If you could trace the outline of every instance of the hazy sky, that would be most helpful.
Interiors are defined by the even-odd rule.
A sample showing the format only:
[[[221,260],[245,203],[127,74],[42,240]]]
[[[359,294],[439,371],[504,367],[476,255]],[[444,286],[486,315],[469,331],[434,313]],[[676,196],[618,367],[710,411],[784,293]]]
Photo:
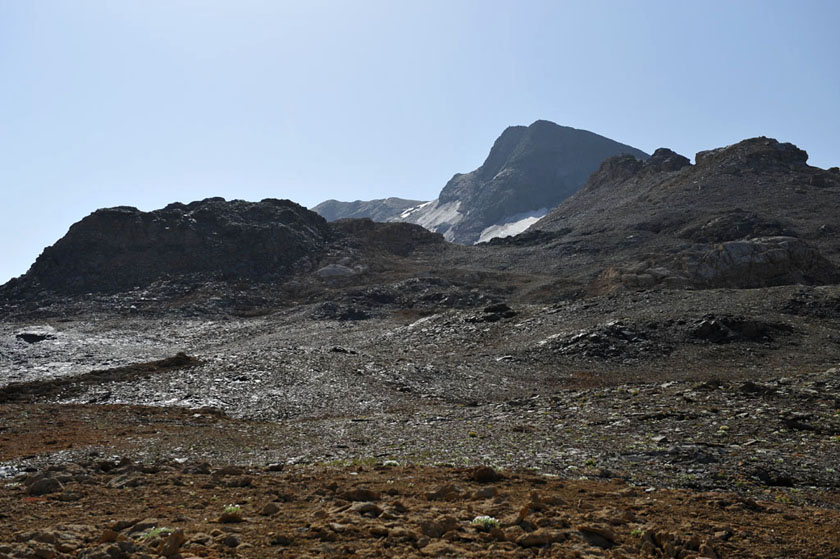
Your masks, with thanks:
[[[394,196],[432,200],[452,174],[477,168],[504,127],[543,119],[590,130],[649,152],[664,145],[686,155],[762,134],[795,143],[810,153],[810,163],[824,168],[840,164],[837,139],[840,126],[840,1],[608,1],[372,1],[0,0],[0,282],[25,272],[43,248],[64,235],[70,225],[101,206],[132,205],[146,210],[212,196],[256,200],[268,197],[289,198],[310,207],[327,198],[350,200]]]

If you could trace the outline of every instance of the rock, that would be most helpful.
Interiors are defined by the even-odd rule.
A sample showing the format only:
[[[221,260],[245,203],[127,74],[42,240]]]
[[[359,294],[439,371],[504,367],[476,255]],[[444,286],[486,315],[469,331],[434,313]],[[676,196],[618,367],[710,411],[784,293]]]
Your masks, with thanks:
[[[219,516],[218,521],[222,523],[238,523],[243,522],[243,516],[241,510],[226,510]]]
[[[183,473],[188,474],[199,474],[206,475],[211,473],[210,463],[206,462],[203,462],[195,464],[185,464],[182,469]]]
[[[431,538],[440,538],[444,533],[457,529],[458,522],[455,517],[446,515],[448,516],[441,516],[432,521],[425,521],[420,523],[420,528],[422,534]]]
[[[381,524],[377,524],[369,528],[369,532],[374,538],[387,537],[390,531],[388,527]]]
[[[115,542],[120,539],[121,535],[116,531],[106,528],[102,533],[99,539],[99,543],[110,543]]]
[[[217,477],[234,476],[242,476],[246,473],[243,467],[230,465],[218,469],[213,472],[213,475]]]
[[[157,518],[147,518],[134,523],[131,527],[128,534],[136,534],[146,532],[155,528],[159,526],[160,522]]]
[[[249,476],[242,476],[240,477],[234,477],[230,479],[226,479],[223,483],[224,487],[239,488],[251,487],[253,483],[253,479]]]
[[[651,172],[672,172],[680,170],[691,165],[690,160],[686,157],[676,153],[667,148],[658,148],[651,156],[648,160],[644,162],[643,170]]]
[[[458,550],[448,543],[443,541],[439,541],[437,542],[432,542],[427,545],[422,547],[421,555],[432,557],[444,557],[458,554]]]
[[[489,466],[480,466],[471,471],[470,478],[474,481],[480,483],[491,483],[502,479],[499,473]]]
[[[463,491],[453,485],[448,484],[441,487],[435,491],[427,493],[426,496],[428,500],[433,500],[454,501],[463,497]]]
[[[774,236],[722,243],[695,258],[686,253],[683,258],[683,271],[698,283],[706,287],[752,288],[794,284],[823,284],[835,282],[840,276],[836,267],[832,264],[818,251],[803,241],[792,237]]]
[[[138,487],[145,484],[146,482],[143,476],[131,473],[125,473],[127,474],[118,475],[107,482],[106,487],[118,489],[129,487]]]
[[[524,534],[516,539],[516,543],[523,547],[536,547],[547,546],[565,539],[565,534],[555,530],[541,528],[532,532]]]
[[[269,540],[269,544],[275,546],[287,546],[292,544],[293,539],[287,535],[281,534],[278,534],[271,536]]]
[[[168,558],[177,554],[183,544],[186,540],[183,529],[179,528],[168,534],[158,549],[158,553],[163,556]]]
[[[699,549],[700,557],[711,559],[719,559],[719,555],[713,547],[707,543],[701,544]]]
[[[342,498],[349,501],[364,501],[368,502],[380,500],[379,494],[367,488],[355,488],[341,494]]]
[[[79,491],[65,490],[58,496],[58,500],[65,502],[74,502],[82,500],[85,496],[85,494]]]
[[[493,498],[497,495],[498,491],[495,487],[482,487],[475,492],[474,497],[476,499],[489,499]]]
[[[35,481],[27,487],[27,493],[31,496],[40,496],[58,492],[63,490],[63,486],[57,479],[50,477],[45,477]]]
[[[114,531],[119,532],[126,529],[131,527],[137,524],[139,520],[137,519],[123,519],[112,522],[108,528]]]
[[[324,278],[343,277],[355,275],[357,273],[354,269],[338,264],[330,264],[319,269],[316,273],[319,277]]]
[[[483,311],[485,313],[498,314],[502,314],[510,312],[512,310],[507,304],[503,303],[499,303],[497,304],[491,305],[484,308]]]
[[[397,527],[389,530],[388,539],[400,542],[414,543],[418,541],[419,537],[416,533],[406,528],[402,527]]]
[[[261,508],[260,513],[263,516],[271,516],[278,513],[280,511],[280,507],[275,503],[271,502],[273,503],[268,503]]]
[[[20,332],[15,335],[16,339],[21,340],[29,344],[33,344],[41,342],[47,340],[53,339],[56,337],[48,333],[35,332]]]
[[[78,556],[79,559],[135,559],[135,554],[139,552],[140,548],[135,542],[129,541],[122,541],[113,543],[103,544],[81,552]]]
[[[576,526],[576,528],[586,542],[590,545],[601,548],[608,549],[616,545],[617,538],[612,528],[602,525],[588,524],[584,524]]]
[[[347,510],[350,512],[369,517],[379,517],[382,513],[382,509],[373,502],[356,502]]]
[[[241,541],[240,536],[236,534],[228,534],[221,539],[221,543],[225,546],[231,548],[235,548],[241,545]]]

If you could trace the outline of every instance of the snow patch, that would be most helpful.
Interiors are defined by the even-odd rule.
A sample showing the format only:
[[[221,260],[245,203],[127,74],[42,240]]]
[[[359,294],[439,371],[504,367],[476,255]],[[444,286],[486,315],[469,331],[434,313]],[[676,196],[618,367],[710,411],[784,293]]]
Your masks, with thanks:
[[[432,201],[426,202],[413,207],[407,209],[400,214],[399,219],[407,219],[413,214],[421,210],[436,201]]]
[[[452,241],[454,237],[453,227],[461,222],[465,215],[459,211],[460,201],[449,202],[441,204],[438,200],[433,200],[405,211],[399,218],[393,220],[417,224],[431,231],[442,233],[446,240]]]
[[[493,238],[500,237],[507,237],[516,235],[522,233],[548,213],[548,208],[543,208],[521,213],[510,216],[503,222],[492,225],[483,230],[476,244],[482,242],[486,242]]]

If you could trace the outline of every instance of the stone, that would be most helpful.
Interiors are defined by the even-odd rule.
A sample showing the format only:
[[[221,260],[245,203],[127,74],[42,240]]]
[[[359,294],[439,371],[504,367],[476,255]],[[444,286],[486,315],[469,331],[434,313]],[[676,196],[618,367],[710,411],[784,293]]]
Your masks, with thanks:
[[[368,502],[377,501],[381,498],[378,493],[367,488],[360,487],[352,489],[340,495],[342,498],[349,501],[363,501]]]
[[[419,536],[414,532],[406,528],[402,527],[397,527],[390,530],[388,535],[388,539],[397,541],[402,542],[406,542],[413,543],[418,541]]]
[[[498,490],[494,487],[482,487],[475,492],[474,497],[476,499],[489,499],[494,498],[498,494]]]
[[[229,511],[223,511],[221,515],[219,516],[218,521],[222,523],[238,523],[243,522],[242,510],[231,510]]]
[[[523,547],[535,547],[548,546],[555,542],[561,541],[565,538],[563,533],[553,530],[541,528],[523,535],[517,538],[516,543]]]
[[[425,521],[420,523],[420,527],[422,534],[431,538],[439,538],[445,533],[456,529],[458,525],[457,518],[447,515],[438,517],[432,521]]]
[[[431,542],[422,548],[422,555],[432,557],[451,556],[458,553],[457,549],[447,542],[441,541],[436,542]]]
[[[428,500],[433,500],[454,501],[463,497],[463,491],[451,484],[447,484],[432,492],[427,493],[426,496]]]
[[[700,545],[699,550],[700,557],[711,559],[719,559],[719,555],[713,547],[708,543],[704,543]]]
[[[149,531],[159,526],[161,522],[156,518],[147,518],[134,523],[129,531],[130,534],[135,534]]]
[[[280,507],[275,503],[271,502],[264,505],[260,511],[260,515],[265,516],[271,516],[278,513],[280,511]]]
[[[377,517],[382,514],[382,510],[379,506],[372,502],[356,502],[347,510],[350,512],[369,517]]]
[[[235,548],[241,544],[241,540],[238,534],[228,534],[221,539],[221,543],[225,546],[231,548]]]
[[[480,483],[490,483],[495,482],[501,479],[501,475],[492,468],[488,466],[479,466],[473,470],[470,477],[474,481]]]
[[[604,525],[588,524],[575,526],[582,538],[590,545],[601,548],[608,549],[616,545],[617,538],[615,532],[609,527]]]
[[[44,477],[33,482],[27,489],[27,493],[31,496],[40,496],[58,492],[63,490],[63,486],[57,479],[50,477]]]
[[[159,554],[167,558],[176,555],[186,540],[184,533],[184,530],[179,528],[168,534],[158,549]]]

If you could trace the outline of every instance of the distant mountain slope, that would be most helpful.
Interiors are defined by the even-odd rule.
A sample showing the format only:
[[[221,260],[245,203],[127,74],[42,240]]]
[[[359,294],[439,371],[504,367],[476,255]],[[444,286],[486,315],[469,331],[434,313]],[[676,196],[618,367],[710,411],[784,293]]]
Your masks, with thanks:
[[[582,269],[588,265],[602,270],[591,287],[597,293],[621,287],[641,288],[659,285],[678,287],[758,287],[796,283],[815,284],[838,281],[837,266],[840,262],[840,231],[836,217],[840,193],[840,172],[835,168],[827,171],[807,165],[807,153],[791,144],[763,137],[745,140],[728,147],[697,153],[695,166],[686,158],[666,149],[659,149],[645,163],[627,155],[607,159],[582,189],[535,224],[522,238],[548,239],[554,253],[566,253],[565,265]]]
[[[457,174],[446,184],[437,200],[403,208],[398,214],[383,219],[413,223],[443,234],[446,239],[461,244],[472,244],[500,236],[514,235],[521,232],[578,189],[606,158],[619,154],[629,154],[641,159],[649,157],[644,152],[593,133],[539,120],[528,126],[508,127],[495,142],[486,160],[478,169],[466,174]],[[380,210],[382,201],[345,203],[328,201],[314,208],[328,219],[333,215],[340,217],[369,217],[381,219],[371,214]]]
[[[329,221],[347,218],[369,218],[375,221],[383,222],[393,220],[406,210],[419,205],[421,201],[390,197],[390,198],[365,201],[343,202],[335,200],[326,200],[311,209]]]

